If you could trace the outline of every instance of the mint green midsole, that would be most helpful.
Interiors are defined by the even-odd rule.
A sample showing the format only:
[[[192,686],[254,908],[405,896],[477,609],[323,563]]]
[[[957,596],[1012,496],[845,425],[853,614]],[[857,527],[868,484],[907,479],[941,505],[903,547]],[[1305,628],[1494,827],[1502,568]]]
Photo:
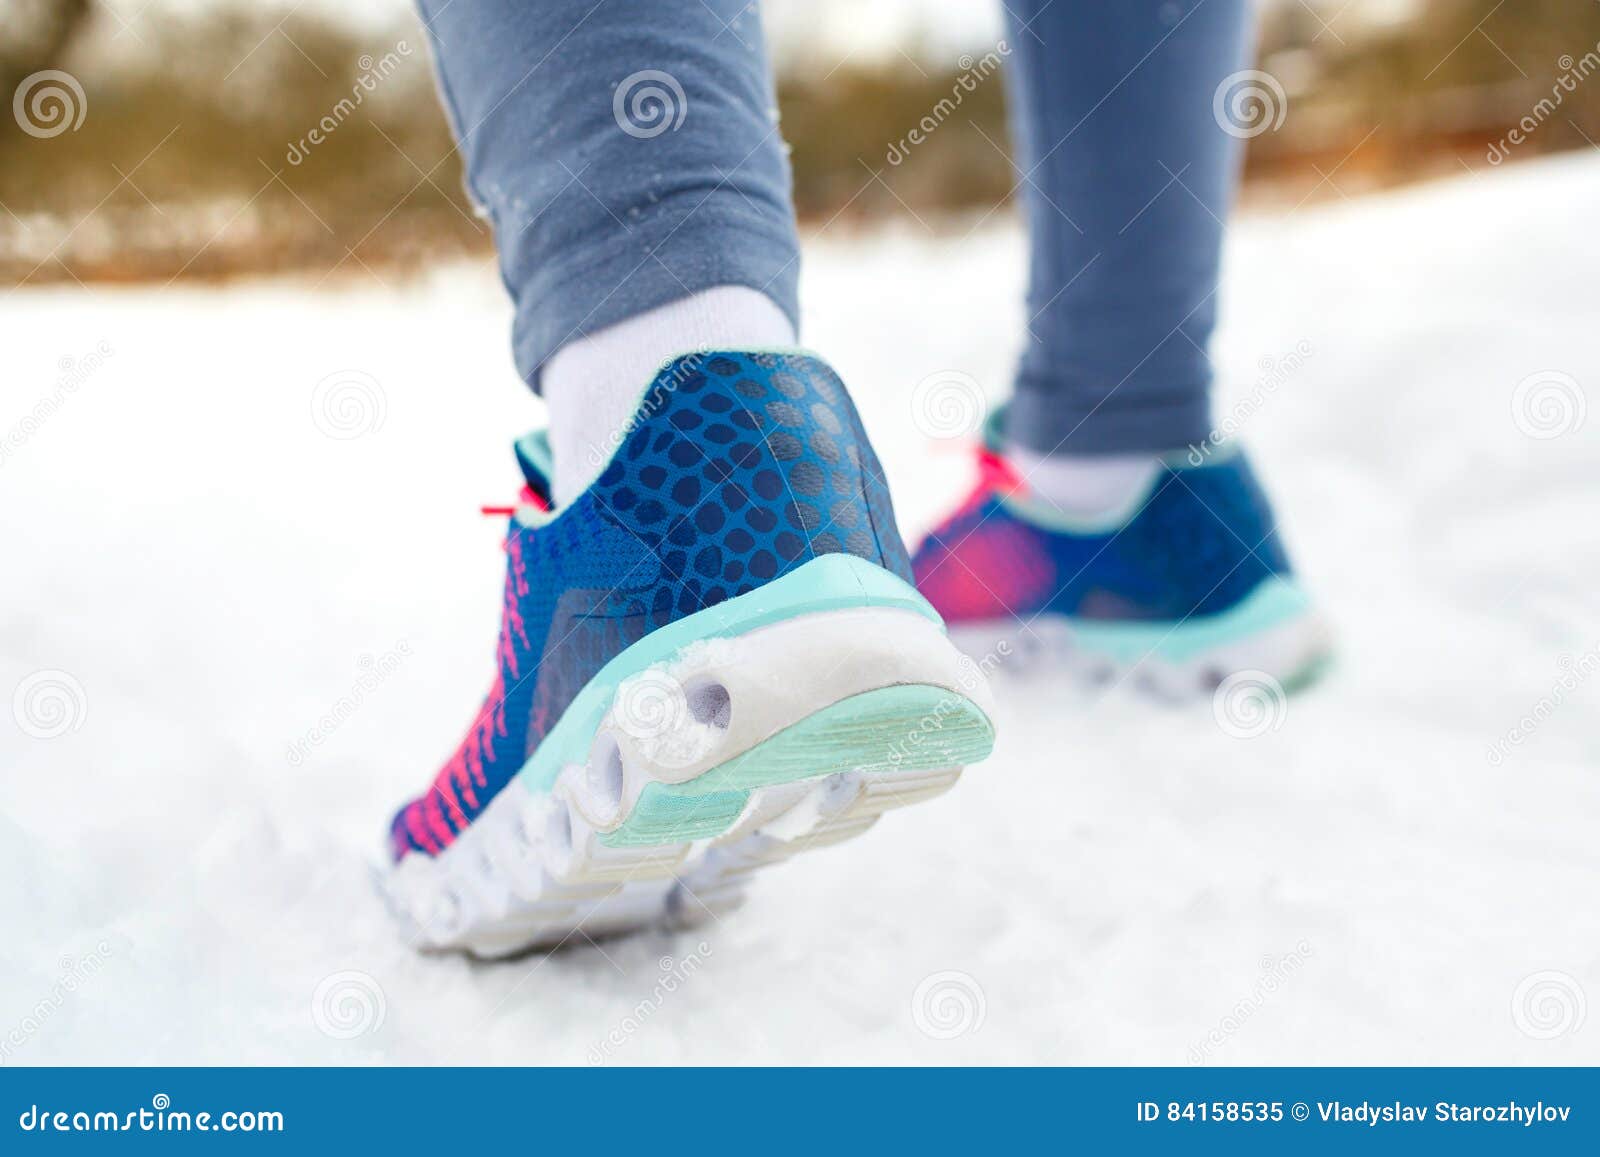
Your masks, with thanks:
[[[1061,615],[1070,625],[1074,641],[1085,651],[1107,655],[1121,662],[1135,662],[1153,655],[1173,662],[1183,662],[1299,618],[1311,610],[1311,599],[1295,580],[1272,576],[1261,582],[1253,592],[1233,608],[1214,616],[1194,617],[1175,623],[1162,621],[1113,623]]]
[[[752,790],[849,771],[873,773],[929,771],[962,766],[987,758],[994,745],[994,727],[979,707],[964,695],[934,685],[900,685],[884,687],[850,696],[814,712],[744,752],[681,784],[648,783],[622,826],[600,838],[607,847],[649,846],[707,838],[724,832],[742,814]]]
[[[626,679],[675,656],[681,649],[704,639],[733,636],[796,616],[828,611],[874,607],[912,611],[940,624],[939,615],[911,586],[883,568],[851,555],[828,553],[757,589],[659,628],[617,655],[589,680],[518,773],[516,780],[531,793],[548,793],[565,765],[584,762],[595,734],[611,706],[617,687]]]

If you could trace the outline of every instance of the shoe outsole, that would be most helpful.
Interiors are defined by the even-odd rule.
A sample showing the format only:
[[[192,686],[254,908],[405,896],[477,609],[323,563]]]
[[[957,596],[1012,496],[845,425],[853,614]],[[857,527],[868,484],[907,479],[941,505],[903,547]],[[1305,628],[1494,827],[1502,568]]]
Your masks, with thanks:
[[[866,832],[883,812],[929,799],[954,785],[964,766],[987,757],[994,743],[984,680],[930,617],[898,607],[870,606],[795,616],[710,645],[694,644],[620,683],[581,763],[566,765],[549,785],[513,781],[440,856],[407,856],[383,877],[384,891],[411,940],[421,947],[499,957],[557,944],[577,935],[599,936],[659,923],[692,923],[737,904],[749,874],[801,851],[830,845]],[[676,710],[649,712],[681,723],[667,734],[639,727],[641,695],[664,689],[687,689]],[[721,709],[701,714],[680,709],[708,685]]]

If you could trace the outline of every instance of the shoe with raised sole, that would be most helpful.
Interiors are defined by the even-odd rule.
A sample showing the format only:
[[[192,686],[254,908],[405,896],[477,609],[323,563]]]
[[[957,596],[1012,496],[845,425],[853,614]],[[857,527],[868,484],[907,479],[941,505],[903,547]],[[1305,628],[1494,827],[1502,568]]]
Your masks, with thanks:
[[[882,812],[939,794],[994,745],[985,680],[948,638],[937,612],[916,592],[879,467],[844,388],[826,364],[808,354],[727,352],[691,355],[667,365],[643,394],[640,409],[591,486],[564,509],[550,511],[546,444],[538,434],[517,444],[528,487],[506,531],[508,562],[496,681],[465,739],[426,793],[401,809],[392,822],[385,890],[413,943],[493,957],[668,921],[695,923],[736,904],[751,870],[863,832]]]
[[[979,480],[967,499],[918,546],[913,562],[916,585],[949,624],[950,637],[991,670],[1004,666],[1066,668],[1088,684],[1128,680],[1159,697],[1180,700],[1210,693],[1234,674],[1266,675],[1288,690],[1314,680],[1331,656],[1330,633],[1289,564],[1270,505],[1243,453],[1224,449],[1196,464],[1177,454],[1153,463],[1148,482],[1120,508],[1093,519],[1070,518],[1029,492],[1025,481],[993,445],[979,451]]]

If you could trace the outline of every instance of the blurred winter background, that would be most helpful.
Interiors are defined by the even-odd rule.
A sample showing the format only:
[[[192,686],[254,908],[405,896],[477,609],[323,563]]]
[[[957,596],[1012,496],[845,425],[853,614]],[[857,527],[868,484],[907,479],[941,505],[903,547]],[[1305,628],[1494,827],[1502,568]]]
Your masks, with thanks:
[[[458,160],[432,89],[423,33],[404,0],[234,4],[193,0],[3,0],[0,89],[12,95],[24,79],[51,68],[71,75],[62,109],[45,100],[50,84],[39,80],[32,136],[9,118],[0,131],[0,281],[34,285],[57,280],[164,280],[292,269],[359,274],[423,263],[454,252],[487,252],[492,241],[463,196]],[[1295,112],[1292,130],[1257,134],[1250,148],[1251,197],[1295,203],[1490,166],[1492,148],[1549,96],[1558,74],[1589,75],[1581,60],[1600,40],[1600,7],[1588,0],[1527,0],[1495,7],[1492,0],[1281,0],[1263,8],[1259,59]],[[889,154],[1003,35],[995,0],[769,0],[766,17],[782,76],[779,106],[795,162],[797,206],[808,221],[851,225],[895,215],[986,210],[1008,199],[1015,177],[995,150],[1006,148],[1001,84],[978,84],[905,163],[890,163]],[[1518,159],[1582,147],[1600,138],[1600,87],[1578,84],[1514,152]],[[328,139],[307,148],[307,135],[321,123]]]
[[[394,935],[365,875],[392,807],[432,775],[486,686],[501,576],[497,525],[474,512],[517,488],[507,443],[539,416],[512,369],[489,233],[466,202],[417,23],[401,0],[235,4],[191,0],[0,0],[0,681],[0,1062],[586,1062],[616,1028],[615,1061],[1600,1063],[1600,909],[1596,909],[1600,525],[1595,268],[1600,268],[1600,4],[1585,0],[1287,0],[1261,7],[1262,121],[1251,125],[1243,212],[1229,240],[1217,388],[1218,431],[1246,438],[1283,511],[1290,544],[1339,629],[1341,664],[1319,687],[1236,718],[1225,704],[1155,706],[1121,685],[1091,693],[1000,672],[1000,750],[947,797],[759,882],[746,909],[690,936],[657,934],[493,966],[415,956]],[[767,0],[806,243],[806,335],[852,382],[913,537],[966,482],[958,443],[907,420],[918,381],[951,372],[1000,398],[1021,331],[1024,247],[1005,150],[1003,86],[984,63],[1002,33],[992,0]],[[897,162],[894,144],[934,114],[937,131]]]

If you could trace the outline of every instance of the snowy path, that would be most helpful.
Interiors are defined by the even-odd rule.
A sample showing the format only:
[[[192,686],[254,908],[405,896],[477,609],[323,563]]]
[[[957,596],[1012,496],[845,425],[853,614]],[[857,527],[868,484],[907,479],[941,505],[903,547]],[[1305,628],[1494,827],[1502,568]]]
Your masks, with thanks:
[[[43,669],[70,672],[88,705],[76,730],[46,740],[0,724],[0,1061],[35,1062],[583,1062],[614,1027],[616,1062],[1184,1062],[1227,1019],[1209,1062],[1599,1062],[1600,1004],[1600,688],[1582,681],[1600,660],[1600,414],[1560,438],[1530,438],[1512,416],[1517,383],[1546,370],[1571,375],[1600,404],[1594,270],[1600,267],[1600,158],[1576,157],[1241,225],[1230,257],[1219,412],[1254,397],[1243,431],[1278,498],[1293,549],[1341,630],[1342,664],[1263,737],[1231,738],[1204,703],[1182,710],[1001,679],[1001,748],[951,794],[767,877],[742,912],[687,936],[654,935],[493,966],[414,956],[396,941],[365,874],[390,809],[431,775],[487,686],[500,578],[499,525],[475,512],[516,488],[507,442],[538,417],[508,366],[505,307],[488,269],[449,269],[414,285],[307,291],[293,284],[11,293],[0,307],[7,371],[0,385],[1,690]],[[810,337],[854,384],[913,534],[964,484],[964,461],[908,426],[910,389],[926,373],[957,368],[999,392],[1013,352],[1022,243],[1013,225],[991,221],[969,240],[927,237],[914,222],[883,234],[817,239],[807,272]],[[383,425],[358,439],[328,438],[310,418],[313,386],[352,368],[381,384]],[[961,971],[982,991],[983,1024],[949,1040],[919,1030],[912,997],[927,976]],[[345,1004],[359,1034],[344,1040],[313,999],[338,996],[343,972],[362,972],[381,989],[382,1023]],[[365,675],[377,684],[354,714],[296,763],[288,750]],[[1496,766],[1487,752],[1543,698],[1565,700]],[[76,386],[37,428],[19,427],[71,358]],[[660,960],[694,955],[688,979],[657,1000]],[[1303,363],[1270,390],[1255,383],[1298,348]]]

